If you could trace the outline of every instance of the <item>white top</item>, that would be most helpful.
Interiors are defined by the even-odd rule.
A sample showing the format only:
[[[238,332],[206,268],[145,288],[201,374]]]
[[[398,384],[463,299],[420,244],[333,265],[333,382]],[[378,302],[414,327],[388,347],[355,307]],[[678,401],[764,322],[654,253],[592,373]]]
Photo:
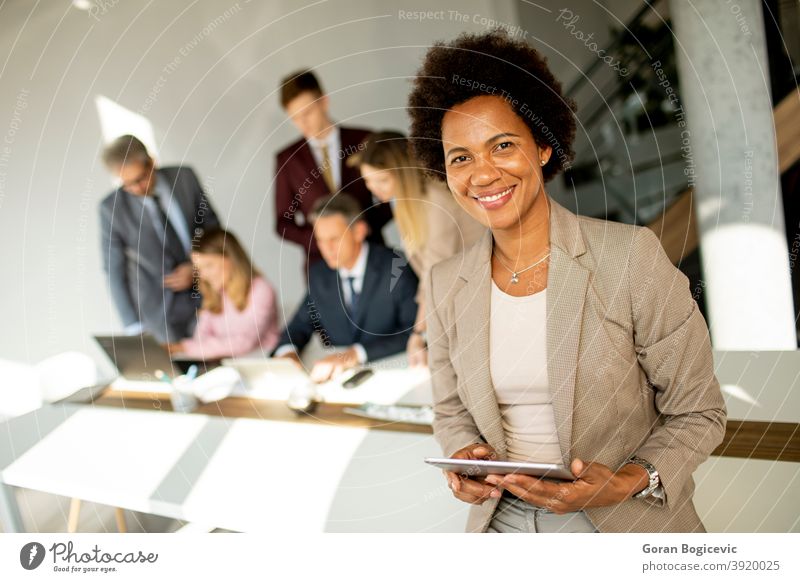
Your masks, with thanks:
[[[562,464],[562,459],[549,387],[547,369],[546,324],[546,289],[529,296],[517,297],[506,294],[492,280],[490,331],[490,372],[502,418],[502,422],[507,441],[508,460],[553,463]]]

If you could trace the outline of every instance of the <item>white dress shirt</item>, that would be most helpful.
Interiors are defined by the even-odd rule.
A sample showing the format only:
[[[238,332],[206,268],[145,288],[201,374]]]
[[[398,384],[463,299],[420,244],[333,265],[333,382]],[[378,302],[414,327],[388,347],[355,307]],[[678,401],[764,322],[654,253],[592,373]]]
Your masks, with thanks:
[[[348,309],[352,306],[352,293],[348,278],[353,277],[353,288],[357,294],[361,295],[363,287],[366,270],[369,251],[369,243],[363,242],[362,247],[352,269],[340,268],[337,271],[339,276],[341,297]],[[365,348],[361,344],[357,343],[352,346],[356,351],[359,364],[363,364],[367,362],[367,356]],[[290,344],[284,344],[277,348],[275,354],[276,358],[297,350]],[[360,297],[360,301],[364,299]]]

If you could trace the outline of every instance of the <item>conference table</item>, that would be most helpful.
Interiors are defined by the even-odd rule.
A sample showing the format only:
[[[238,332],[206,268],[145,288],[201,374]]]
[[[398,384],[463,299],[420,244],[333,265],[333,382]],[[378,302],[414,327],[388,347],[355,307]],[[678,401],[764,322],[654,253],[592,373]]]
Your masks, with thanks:
[[[430,404],[428,371],[387,364],[375,366],[375,375],[358,388],[346,390],[333,381],[320,391],[323,400],[312,414],[297,414],[269,394],[239,394],[202,405],[190,413],[173,413],[167,385],[116,382],[85,402],[53,404],[7,422],[0,438],[0,518],[7,532],[24,530],[16,504],[14,488],[21,487],[186,521],[206,529],[220,528],[237,531],[420,532],[459,532],[465,528],[467,506],[453,499],[440,471],[423,463],[424,457],[441,455],[429,426],[369,419],[349,414],[344,409],[367,402]]]
[[[426,465],[422,458],[441,454],[428,426],[375,420],[347,414],[346,408],[368,402],[422,405],[431,403],[430,379],[425,369],[406,369],[399,360],[375,364],[376,375],[351,391],[334,382],[320,389],[323,401],[311,415],[298,415],[287,408],[283,388],[233,394],[202,405],[190,413],[174,413],[164,385],[116,382],[81,403],[52,404],[0,424],[0,521],[7,532],[24,530],[16,502],[15,487],[27,488],[183,520],[202,527],[246,531],[463,532],[468,506],[454,499],[439,471]],[[721,507],[719,490],[735,501],[738,491],[713,480],[729,464],[738,476],[745,461],[761,460],[800,463],[800,352],[715,352],[715,370],[729,409],[725,440],[712,455],[729,461],[726,466],[711,460],[698,469],[697,508]],[[785,489],[784,482],[769,482],[777,492]]]

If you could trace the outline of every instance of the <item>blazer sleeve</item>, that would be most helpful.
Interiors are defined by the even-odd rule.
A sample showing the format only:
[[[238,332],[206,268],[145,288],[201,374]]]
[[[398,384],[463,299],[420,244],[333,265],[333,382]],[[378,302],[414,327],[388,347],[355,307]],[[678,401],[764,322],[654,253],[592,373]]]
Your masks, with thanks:
[[[391,286],[387,293],[386,301],[393,305],[395,313],[395,325],[396,333],[389,336],[373,336],[362,339],[360,343],[364,347],[369,361],[373,361],[405,351],[409,337],[414,327],[417,311],[416,297],[418,282],[417,278],[404,256],[400,255],[405,264],[398,272],[393,264],[387,284]],[[392,288],[392,279],[397,276]]]
[[[312,305],[312,299],[309,291],[308,292],[289,323],[286,328],[282,333],[276,345],[276,349],[286,345],[292,345],[299,355],[309,342],[314,332],[314,323],[319,319],[319,313],[315,310],[310,310],[308,305]]]
[[[295,194],[288,177],[287,163],[280,154],[276,160],[275,200],[276,231],[278,236],[295,243],[306,249],[311,249],[313,245],[313,228],[307,223],[301,226],[296,223],[295,216],[299,206],[294,200]]]
[[[649,502],[659,505],[668,504],[671,499],[677,499],[696,469],[723,440],[726,421],[726,408],[714,370],[713,356],[707,324],[690,292],[688,278],[671,263],[655,234],[646,227],[640,227],[636,234],[629,279],[635,347],[639,363],[645,372],[654,394],[654,406],[661,419],[635,454],[651,462],[658,471],[666,494],[665,499],[648,498]]]
[[[128,326],[140,321],[138,313],[131,295],[128,280],[127,260],[124,242],[114,228],[112,217],[114,209],[113,204],[108,204],[104,202],[100,206],[101,252],[103,266],[112,300],[124,326]]]
[[[214,209],[196,173],[190,168],[185,168],[193,183],[196,194],[195,199],[195,223],[190,226],[190,231],[194,234],[195,228],[199,227],[205,230],[210,230],[214,228],[219,228],[221,224],[217,214]]]
[[[428,360],[433,391],[434,411],[433,432],[446,457],[450,457],[458,450],[470,444],[485,442],[476,426],[472,416],[462,401],[457,391],[458,378],[449,355],[449,337],[440,313],[441,307],[436,299],[435,288],[436,271],[434,268],[427,280],[425,299],[427,310]]]

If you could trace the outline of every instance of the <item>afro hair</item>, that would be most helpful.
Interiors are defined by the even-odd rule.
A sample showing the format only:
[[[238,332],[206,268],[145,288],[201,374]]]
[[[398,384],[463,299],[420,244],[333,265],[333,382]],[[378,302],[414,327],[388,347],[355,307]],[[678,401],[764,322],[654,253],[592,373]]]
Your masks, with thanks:
[[[572,145],[575,134],[575,102],[563,96],[561,84],[551,73],[543,56],[525,42],[514,40],[502,28],[481,34],[462,34],[450,43],[439,42],[429,49],[414,81],[408,104],[411,121],[410,138],[417,158],[431,176],[443,180],[445,175],[443,150],[441,142],[442,119],[448,110],[477,96],[494,95],[504,98],[529,127],[538,147],[552,147],[553,154],[543,168],[543,177],[546,182],[569,166],[574,156]]]

